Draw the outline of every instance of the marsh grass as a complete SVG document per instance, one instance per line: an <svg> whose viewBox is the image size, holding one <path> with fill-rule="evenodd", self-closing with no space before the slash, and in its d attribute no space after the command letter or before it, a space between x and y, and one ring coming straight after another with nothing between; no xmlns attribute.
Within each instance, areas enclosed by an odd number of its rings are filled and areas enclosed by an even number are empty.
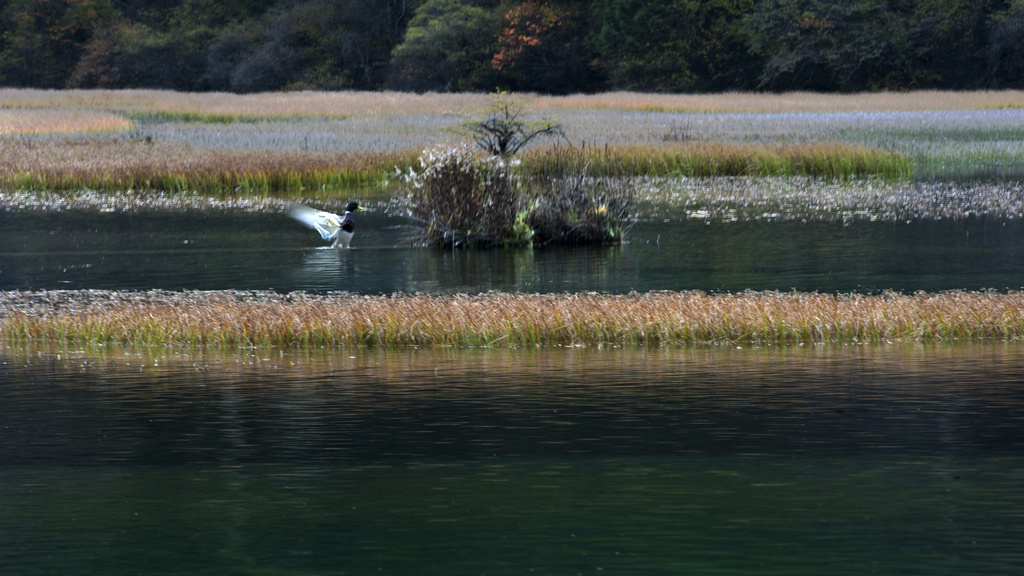
<svg viewBox="0 0 1024 576"><path fill-rule="evenodd" d="M1024 293L958 292L873 295L763 292L709 294L702 292L657 292L623 295L587 293L554 295L496 293L446 296L406 295L381 296L289 294L262 292L167 292L54 291L0 293L0 336L7 345L83 345L176 346L232 349L254 347L315 348L435 346L493 347L580 346L680 346L714 344L791 345L822 343L944 342L989 340L1018 341L1024 338Z"/></svg>
<svg viewBox="0 0 1024 576"><path fill-rule="evenodd" d="M690 218L727 222L756 220L842 222L861 220L895 222L982 218L1014 220L1024 218L1024 183L998 183L902 182L896 183L873 179L845 181L798 177L746 177L741 178L679 179L641 180L637 196L648 204L646 216L656 217L673 207L682 208Z"/></svg>
<svg viewBox="0 0 1024 576"><path fill-rule="evenodd" d="M0 187L18 190L73 191L86 189L112 191L139 190L157 190L167 192L200 192L216 195L226 193L299 195L325 189L364 187L378 183L397 165L409 165L415 157L411 154L393 153L316 153L297 151L247 151L209 150L137 139L100 140L63 138L26 142L18 140L0 140Z"/></svg>
<svg viewBox="0 0 1024 576"><path fill-rule="evenodd" d="M861 220L907 223L914 221L945 219L955 220L976 218L1013 220L1024 219L1024 183L887 182L876 179L828 181L803 177L636 178L627 190L636 196L634 219L677 217L681 213L689 218L721 222L762 220L773 221L805 221L846 223ZM256 194L173 192L140 189L116 191L88 189L58 191L50 190L0 190L0 211L35 211L92 210L126 212L147 211L239 210L283 213L294 200L308 201L321 208L333 211L340 210L350 198L334 189L320 191L308 188L292 196ZM396 197L392 188L363 189L358 193L374 206L396 216L406 216L408 207L403 197Z"/></svg>
<svg viewBox="0 0 1024 576"><path fill-rule="evenodd" d="M255 347L304 348L436 346L534 347L549 346L866 343L897 341L1024 340L1024 298L1020 293L958 292L877 295L757 292L734 294L663 292L620 296L595 294L539 295L516 294L364 296L222 292L12 292L0 293L0 339L9 344L113 344L237 349ZM650 185L636 194L677 203L701 218L846 218L1024 217L1020 185L914 185L887 181L926 173L935 179L959 171L1016 174L1021 158L1023 92L995 92L832 95L794 94L651 95L626 93L559 97L523 96L532 109L559 113L572 142L609 142L608 146L586 147L585 178L644 177ZM101 191L131 203L153 201L161 207L207 206L195 196L272 195L309 197L343 188L370 186L414 165L424 146L434 144L441 128L468 111L487 106L486 95L369 93L185 94L161 91L48 91L0 89L0 117L9 120L0 136L0 204L59 209L71 202L109 206ZM524 154L523 171L533 176L562 172L572 164L546 148ZM582 210L600 212L600 202Z"/></svg>
<svg viewBox="0 0 1024 576"><path fill-rule="evenodd" d="M385 152L334 152L208 149L141 138L96 139L63 137L28 141L0 137L0 188L22 190L72 191L86 189L110 191L141 190L184 192L300 195L305 192L373 186L387 182L397 168L404 170L417 165L420 150ZM583 147L589 173L595 176L685 176L689 177L786 175L831 178L854 178L872 175L896 179L912 172L911 164L901 155L861 146L838 144L803 144L799 145L682 143L675 145L647 146ZM524 172L535 175L563 171L572 164L556 146L529 151L522 158Z"/></svg>
<svg viewBox="0 0 1024 576"><path fill-rule="evenodd" d="M490 100L486 94L369 92L308 92L304 91L237 95L225 93L188 93L159 90L47 90L3 88L0 92L0 101L5 109L72 108L99 109L120 112L152 110L275 116L298 115L363 114L444 113L485 108ZM778 93L652 94L625 92L562 96L517 95L532 109L556 109L577 108L597 110L613 108L622 110L773 113L796 112L831 112L1018 109L1024 108L1024 91L915 91L848 94L827 94L804 92Z"/></svg>
<svg viewBox="0 0 1024 576"><path fill-rule="evenodd" d="M0 89L0 130L4 155L20 155L13 144L55 149L13 169L8 161L0 170L0 188L73 189L82 186L100 190L152 187L167 190L295 194L295 188L360 187L386 176L395 165L408 166L423 149L438 144L466 114L487 108L489 97L483 94L426 94L334 92L306 92L245 95L176 93L167 91L52 91ZM560 123L569 143L592 143L591 174L612 170L604 159L613 158L616 170L653 177L802 176L850 178L881 176L890 179L1019 179L1024 172L1024 92L926 92L835 95L800 93L768 94L660 95L625 92L557 97L517 94L525 106ZM247 165L242 157L266 152L285 154L377 154L401 157L384 163L338 161L337 168L308 170L300 165L293 170ZM71 134L95 146L107 165L81 177L66 165L61 135ZM139 139L178 151L160 167L147 168L144 150L126 146L116 149L109 142ZM238 159L239 169L198 169L194 156ZM536 148L523 157L526 167L541 172L549 149ZM132 173L123 165L134 162L140 170Z"/></svg>
<svg viewBox="0 0 1024 576"><path fill-rule="evenodd" d="M942 91L915 91L911 92L880 92L849 94L828 94L807 92L769 93L746 93L736 92L712 94L649 94L629 92L612 92L597 94L554 97L538 96L531 104L536 107L636 110L640 111L718 113L725 112L774 113L801 112L821 113L879 111L952 110L975 110L1017 108L1024 107L1024 91L984 91L964 92Z"/></svg>
<svg viewBox="0 0 1024 576"><path fill-rule="evenodd" d="M274 115L250 113L210 112L163 110L152 111L134 112L125 113L125 117L133 122L143 124L166 123L189 123L230 125L235 124L252 124L264 122L289 122L314 118L323 118L337 120L344 119L345 115L337 114L311 115L307 114Z"/></svg>
<svg viewBox="0 0 1024 576"><path fill-rule="evenodd" d="M685 142L669 144L598 146L583 147L586 161L594 175L609 176L696 177L745 176L808 176L820 178L859 178L874 176L890 179L907 179L913 172L912 162L901 154L867 146L832 142L791 144L775 143L728 143ZM527 151L522 158L527 170L535 172L559 170L566 160L556 147Z"/></svg>
<svg viewBox="0 0 1024 576"><path fill-rule="evenodd" d="M1024 162L1022 110L1024 92L926 92L835 95L800 93L770 94L657 95L622 92L582 96L549 97L526 94L516 96L532 110L562 124L569 142L616 146L623 165L651 175L881 175L903 177L910 173L923 179L984 177L1017 178ZM467 113L487 108L487 94L422 94L338 92L305 92L243 95L178 93L166 91L52 91L0 89L0 117L21 117L23 126L7 130L33 142L57 134L88 133L100 140L124 133L139 134L159 143L189 145L197 155L209 150L258 150L415 154L432 145ZM34 168L42 173L57 170L53 158ZM195 189L213 188L198 177ZM0 174L0 186L11 181L11 174ZM681 139L679 126L687 127Z"/></svg>
<svg viewBox="0 0 1024 576"><path fill-rule="evenodd" d="M52 109L53 110L0 110L0 137L24 135L92 133L113 133L127 131L132 127L132 121L119 115L100 111Z"/></svg>

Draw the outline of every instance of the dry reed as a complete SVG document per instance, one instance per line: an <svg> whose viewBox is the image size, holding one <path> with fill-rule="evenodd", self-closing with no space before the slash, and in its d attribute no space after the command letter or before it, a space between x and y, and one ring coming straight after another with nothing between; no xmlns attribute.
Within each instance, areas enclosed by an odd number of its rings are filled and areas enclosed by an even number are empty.
<svg viewBox="0 0 1024 576"><path fill-rule="evenodd" d="M1024 91L981 91L965 92L924 90L908 92L880 92L845 94L834 94L803 92L770 93L738 92L703 94L655 94L628 92L613 92L585 95L538 97L531 103L536 107L611 108L626 110L664 111L776 113L793 112L847 112L937 110L967 110L1024 107Z"/></svg>
<svg viewBox="0 0 1024 576"><path fill-rule="evenodd" d="M62 134L100 132L119 132L128 130L133 125L131 121L119 115L99 111L53 109L49 110L0 110L0 136L35 134Z"/></svg>
<svg viewBox="0 0 1024 576"><path fill-rule="evenodd" d="M270 194L294 194L306 191L369 186L386 181L396 168L412 167L420 151L390 152L316 152L308 151L208 149L136 138L108 139L61 138L32 141L0 139L0 188L19 190L74 191L86 189L111 191L140 190L179 192ZM771 144L683 143L651 146L621 146L587 149L586 156L590 174L622 176L682 176L693 177L777 175L852 178L873 175L896 179L911 174L911 163L900 155L862 146L830 143L808 144ZM554 165L564 160L554 148L542 148L524 155L523 162L527 173L553 172L565 167Z"/></svg>
<svg viewBox="0 0 1024 576"><path fill-rule="evenodd" d="M88 291L0 292L0 336L6 344L112 344L144 346L327 348L362 347L443 346L533 347L538 346L659 346L717 344L788 345L806 343L879 343L897 341L1023 340L1024 336L1024 293L962 292L900 294L889 292L879 295L761 292L711 294L695 291L613 295L590 293L550 295L497 293L440 296L420 295L365 296L361 295L219 291L215 292L122 292Z"/></svg>
<svg viewBox="0 0 1024 576"><path fill-rule="evenodd" d="M160 190L169 192L196 191L211 193L235 192L264 193L294 192L338 187L365 186L384 178L397 165L406 165L413 161L415 154L361 152L316 152L260 150L249 151L213 150L135 139L103 140L65 138L27 142L0 139L0 187L15 189L46 190Z"/></svg>
<svg viewBox="0 0 1024 576"><path fill-rule="evenodd" d="M237 115L285 118L294 117L423 113L443 113L456 109L483 108L487 102L487 96L483 94L372 92L343 91L339 92L300 91L247 94L177 92L165 90L49 90L0 88L0 103L8 109L73 108L99 109L128 113L151 112L192 113L202 115Z"/></svg>
<svg viewBox="0 0 1024 576"><path fill-rule="evenodd" d="M293 193L295 188L363 186L378 180L396 164L405 166L426 147L437 144L461 117L488 104L487 95L327 92L249 94L191 94L154 90L124 91L81 90L55 91L0 89L0 189L154 189L170 191ZM924 92L829 95L807 93L682 95L615 93L553 97L524 94L519 97L535 114L556 116L570 142L608 144L632 173L652 176L793 175L856 177L871 175L940 179L946 176L1018 178L1022 170L1019 110L1024 107L1024 91ZM273 161L253 159L267 152L282 155ZM386 167L366 155L389 159ZM335 166L324 168L322 158L332 158ZM59 135L79 134L74 143Z"/></svg>
<svg viewBox="0 0 1024 576"><path fill-rule="evenodd" d="M485 108L488 98L483 94L368 92L297 92L236 95L223 93L184 93L160 90L69 90L59 91L0 88L0 101L6 109L30 109L64 107L90 108L123 112L157 111L162 112L176 111L205 114L288 116L437 113ZM909 92L880 92L853 94L826 94L803 92L778 93L650 94L626 92L562 96L519 95L532 108L572 108L720 112L834 112L857 111L960 110L1024 107L1024 91L913 91Z"/></svg>

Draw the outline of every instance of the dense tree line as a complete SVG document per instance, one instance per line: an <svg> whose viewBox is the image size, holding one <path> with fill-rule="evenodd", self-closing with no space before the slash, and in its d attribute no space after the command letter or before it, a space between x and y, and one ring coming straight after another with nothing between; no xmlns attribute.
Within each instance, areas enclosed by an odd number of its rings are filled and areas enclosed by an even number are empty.
<svg viewBox="0 0 1024 576"><path fill-rule="evenodd" d="M671 92L742 90L858 91L862 90L1024 88L1024 0L275 0L0 0L0 85L48 88L162 88L179 90L244 92L305 89L478 91L507 90L567 93L622 89Z"/></svg>

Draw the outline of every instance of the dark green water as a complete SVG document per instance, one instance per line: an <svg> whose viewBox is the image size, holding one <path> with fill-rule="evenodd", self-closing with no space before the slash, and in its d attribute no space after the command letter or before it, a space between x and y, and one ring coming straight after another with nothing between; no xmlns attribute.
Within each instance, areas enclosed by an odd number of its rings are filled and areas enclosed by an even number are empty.
<svg viewBox="0 0 1024 576"><path fill-rule="evenodd" d="M168 351L132 355L121 351L0 350L0 575L112 574L730 574L831 574L1016 575L1024 568L1024 346L994 343L981 345L658 350L437 351L243 352L221 356ZM360 292L600 291L789 289L831 291L1020 289L1024 284L1024 223L1012 220L916 221L909 224L745 222L707 224L674 216L638 223L624 247L445 253L410 248L402 222L380 213L363 213L352 251L322 250L319 238L282 215L220 212L114 214L74 212L0 212L0 289L255 289Z"/></svg>
<svg viewBox="0 0 1024 576"><path fill-rule="evenodd" d="M1017 289L1024 287L1024 223L1019 220L916 221L897 224L857 220L845 226L839 223L763 222L704 223L669 213L655 221L642 221L633 228L627 245L614 247L475 252L440 252L410 248L404 221L378 212L362 213L352 251L325 250L319 236L280 214L215 212L113 214L94 212L0 212L0 289L256 289L324 291L344 290L362 293L519 291L534 292L597 291L619 293L632 291L701 289L709 291L776 290L875 292L882 290Z"/></svg>
<svg viewBox="0 0 1024 576"><path fill-rule="evenodd" d="M147 355L6 352L0 370L0 569L4 574L948 574L1020 574L1024 564L1024 347L1004 345L768 349L341 352L334 354Z"/></svg>

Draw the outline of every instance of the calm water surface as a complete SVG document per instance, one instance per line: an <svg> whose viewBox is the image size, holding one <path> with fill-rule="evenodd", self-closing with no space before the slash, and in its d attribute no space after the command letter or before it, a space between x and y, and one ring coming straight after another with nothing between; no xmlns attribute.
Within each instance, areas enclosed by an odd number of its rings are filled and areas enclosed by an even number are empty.
<svg viewBox="0 0 1024 576"><path fill-rule="evenodd" d="M826 574L1017 575L1024 567L1024 346L991 345L652 350L240 352L234 355L16 350L0 351L0 575L149 574ZM706 224L672 215L638 223L621 247L456 253L411 249L403 222L376 211L361 215L353 251L324 250L318 237L282 215L221 211L184 213L0 212L0 289L234 289L437 293L503 290L530 292L765 289L834 291L1020 289L1024 284L1024 222L1004 221L821 224L748 222Z"/></svg>
<svg viewBox="0 0 1024 576"><path fill-rule="evenodd" d="M0 370L0 564L4 574L815 574L1019 574L1024 567L1024 348L1004 345L920 347L759 349L343 352L220 356L5 352Z"/></svg>
<svg viewBox="0 0 1024 576"><path fill-rule="evenodd" d="M343 290L362 293L519 291L534 292L597 291L619 293L632 291L700 289L710 291L777 290L877 292L881 290L1016 289L1024 288L1024 223L1019 220L919 221L898 224L863 221L840 223L762 222L706 223L671 213L635 225L625 246L590 248L550 248L514 251L442 252L410 248L405 220L377 212L362 213L352 251L325 250L319 236L280 214L257 214L238 211L109 213L73 212L0 212L0 289L253 289L325 291Z"/></svg>

